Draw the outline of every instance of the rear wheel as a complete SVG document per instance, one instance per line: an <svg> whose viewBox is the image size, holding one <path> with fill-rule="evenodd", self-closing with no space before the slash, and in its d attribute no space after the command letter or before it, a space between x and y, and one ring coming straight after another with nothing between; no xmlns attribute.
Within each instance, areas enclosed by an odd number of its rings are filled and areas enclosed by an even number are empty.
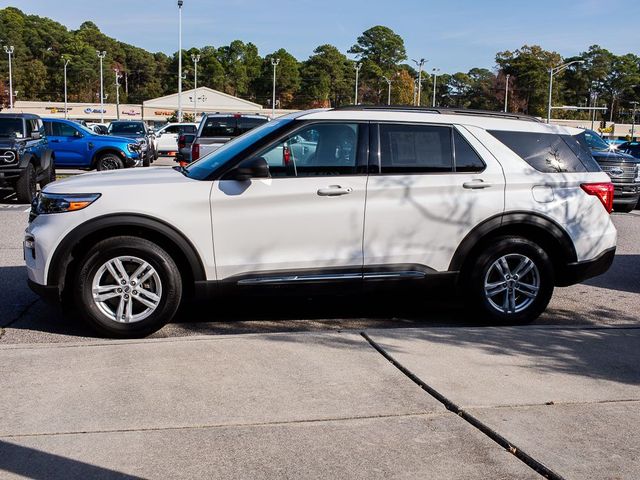
<svg viewBox="0 0 640 480"><path fill-rule="evenodd" d="M37 182L35 166L30 162L23 171L16 183L15 188L18 202L23 203L31 203L37 194Z"/></svg>
<svg viewBox="0 0 640 480"><path fill-rule="evenodd" d="M125 167L122 161L116 154L110 153L106 153L101 156L96 163L96 167L98 171L111 170L121 169Z"/></svg>
<svg viewBox="0 0 640 480"><path fill-rule="evenodd" d="M547 253L538 245L523 238L510 236L497 239L487 246L465 274L467 287L471 296L471 304L474 312L480 312L484 318L501 323L526 323L535 320L546 308L551 298L554 287L554 275L552 263Z"/></svg>
<svg viewBox="0 0 640 480"><path fill-rule="evenodd" d="M173 318L180 304L182 293L182 282L178 268L169 254L153 242L135 237L119 236L99 242L90 250L81 262L76 277L75 290L76 301L81 317L94 329L104 335L121 338L134 338L148 335L158 330Z"/></svg>

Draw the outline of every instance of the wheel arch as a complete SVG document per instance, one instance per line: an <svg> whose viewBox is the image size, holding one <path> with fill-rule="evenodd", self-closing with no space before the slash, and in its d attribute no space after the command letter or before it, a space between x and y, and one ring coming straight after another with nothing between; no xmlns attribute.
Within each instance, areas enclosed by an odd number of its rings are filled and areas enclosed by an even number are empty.
<svg viewBox="0 0 640 480"><path fill-rule="evenodd" d="M126 155L122 150L117 147L111 146L106 146L100 148L94 152L91 161L91 167L95 169L99 158L103 155L108 154L114 154L118 156L121 160L125 161Z"/></svg>
<svg viewBox="0 0 640 480"><path fill-rule="evenodd" d="M95 218L78 226L65 236L59 244L53 254L49 265L47 277L47 285L57 287L63 299L73 282L73 277L77 269L79 260L88 252L91 247L101 240L118 235L135 236L152 241L162 247L174 258L182 275L186 295L193 294L194 285L196 281L206 281L206 276L204 266L200 257L191 241L181 232L164 221L148 216L137 214L115 214Z"/></svg>
<svg viewBox="0 0 640 480"><path fill-rule="evenodd" d="M545 250L552 260L556 274L556 285L565 285L566 266L577 261L577 255L574 244L569 235L559 224L552 219L539 213L525 212L509 212L489 218L473 229L463 240L456 250L449 265L449 271L463 271L484 247L496 237L507 235L513 235L523 237L536 243Z"/></svg>

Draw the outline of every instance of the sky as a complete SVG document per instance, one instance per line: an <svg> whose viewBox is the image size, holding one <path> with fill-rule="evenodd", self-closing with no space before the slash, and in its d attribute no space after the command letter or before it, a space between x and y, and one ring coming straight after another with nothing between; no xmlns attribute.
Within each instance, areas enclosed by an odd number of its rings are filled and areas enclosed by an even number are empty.
<svg viewBox="0 0 640 480"><path fill-rule="evenodd" d="M475 67L494 68L496 52L534 44L568 57L587 50L590 45L598 44L617 54L632 53L640 56L640 0L356 0L183 0L183 49L208 45L220 46L237 39L256 44L262 56L283 47L301 61L307 59L320 44L331 43L346 53L363 31L375 25L386 25L403 37L409 58L427 58L426 69L439 68L443 72L454 73ZM0 0L0 8L13 5L26 13L48 17L76 30L83 21L91 20L107 35L154 52L172 53L178 50L178 13L177 0Z"/></svg>

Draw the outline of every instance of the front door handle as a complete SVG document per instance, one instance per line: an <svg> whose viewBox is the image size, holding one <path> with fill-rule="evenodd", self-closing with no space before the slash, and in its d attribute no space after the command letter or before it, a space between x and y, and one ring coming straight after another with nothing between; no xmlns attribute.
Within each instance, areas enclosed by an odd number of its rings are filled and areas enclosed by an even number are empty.
<svg viewBox="0 0 640 480"><path fill-rule="evenodd" d="M319 196L337 196L344 195L352 193L353 189L349 187L344 188L339 185L332 185L326 188L321 188L316 191Z"/></svg>
<svg viewBox="0 0 640 480"><path fill-rule="evenodd" d="M481 179L478 179L463 183L463 188L468 189L481 189L488 188L492 186L490 183L485 182Z"/></svg>

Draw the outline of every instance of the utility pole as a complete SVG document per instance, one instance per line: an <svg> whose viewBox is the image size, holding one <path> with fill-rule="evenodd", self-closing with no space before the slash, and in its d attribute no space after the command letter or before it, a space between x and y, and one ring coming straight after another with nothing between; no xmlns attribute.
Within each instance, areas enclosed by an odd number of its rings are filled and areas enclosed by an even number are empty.
<svg viewBox="0 0 640 480"><path fill-rule="evenodd" d="M632 114L632 121L631 136L631 140L632 142L634 138L635 126L636 109L639 102L637 101L631 101L633 102L629 102L633 105Z"/></svg>
<svg viewBox="0 0 640 480"><path fill-rule="evenodd" d="M67 69L69 62L70 64L70 59L65 59L64 55L63 54L62 58L64 66L64 118L66 119L68 118L67 97Z"/></svg>
<svg viewBox="0 0 640 480"><path fill-rule="evenodd" d="M509 84L510 74L507 74L506 77L505 95L504 104L504 112L506 113L508 110L508 98Z"/></svg>
<svg viewBox="0 0 640 480"><path fill-rule="evenodd" d="M179 12L179 46L178 55L179 59L178 72L178 122L182 122L182 95L182 12L183 0L178 0L177 4Z"/></svg>
<svg viewBox="0 0 640 480"><path fill-rule="evenodd" d="M124 73L125 85L125 92L128 97L128 72L126 72Z"/></svg>
<svg viewBox="0 0 640 480"><path fill-rule="evenodd" d="M105 99L104 95L103 74L103 60L106 55L106 51L96 51L99 58L100 64L100 109L101 123L104 123L104 99Z"/></svg>
<svg viewBox="0 0 640 480"><path fill-rule="evenodd" d="M14 52L14 46L10 46L4 45L4 51L8 54L9 64L9 95L10 109L13 109L13 97L12 74L12 55Z"/></svg>
<svg viewBox="0 0 640 480"><path fill-rule="evenodd" d="M272 119L275 118L275 114L276 94L276 70L280 60L279 58L272 58L271 63L273 67L273 79L272 102Z"/></svg>
<svg viewBox="0 0 640 480"><path fill-rule="evenodd" d="M359 72L362 66L362 64L358 62L357 61L354 65L355 73L356 71L355 84L355 85L354 105L358 105L358 88Z"/></svg>
<svg viewBox="0 0 640 480"><path fill-rule="evenodd" d="M117 119L120 120L120 113L119 94L119 90L120 86L119 79L123 76L121 76L119 71L116 67L116 69L114 69L115 75L116 97L116 105Z"/></svg>
<svg viewBox="0 0 640 480"><path fill-rule="evenodd" d="M440 70L441 69L433 68L434 81L433 90L433 96L432 107L435 108L436 106L436 91L437 75Z"/></svg>
<svg viewBox="0 0 640 480"><path fill-rule="evenodd" d="M423 58L422 57L419 61L412 59L413 62L417 65L419 70L418 81L417 102L417 106L421 106L421 91L422 73L423 67L426 62L427 61Z"/></svg>
<svg viewBox="0 0 640 480"><path fill-rule="evenodd" d="M196 121L197 115L197 67L198 63L200 60L200 55L198 54L192 54L191 56L192 60L194 63L194 122Z"/></svg>
<svg viewBox="0 0 640 480"><path fill-rule="evenodd" d="M388 86L388 98L387 105L391 105L391 90L392 80L383 75L382 78L387 82Z"/></svg>

